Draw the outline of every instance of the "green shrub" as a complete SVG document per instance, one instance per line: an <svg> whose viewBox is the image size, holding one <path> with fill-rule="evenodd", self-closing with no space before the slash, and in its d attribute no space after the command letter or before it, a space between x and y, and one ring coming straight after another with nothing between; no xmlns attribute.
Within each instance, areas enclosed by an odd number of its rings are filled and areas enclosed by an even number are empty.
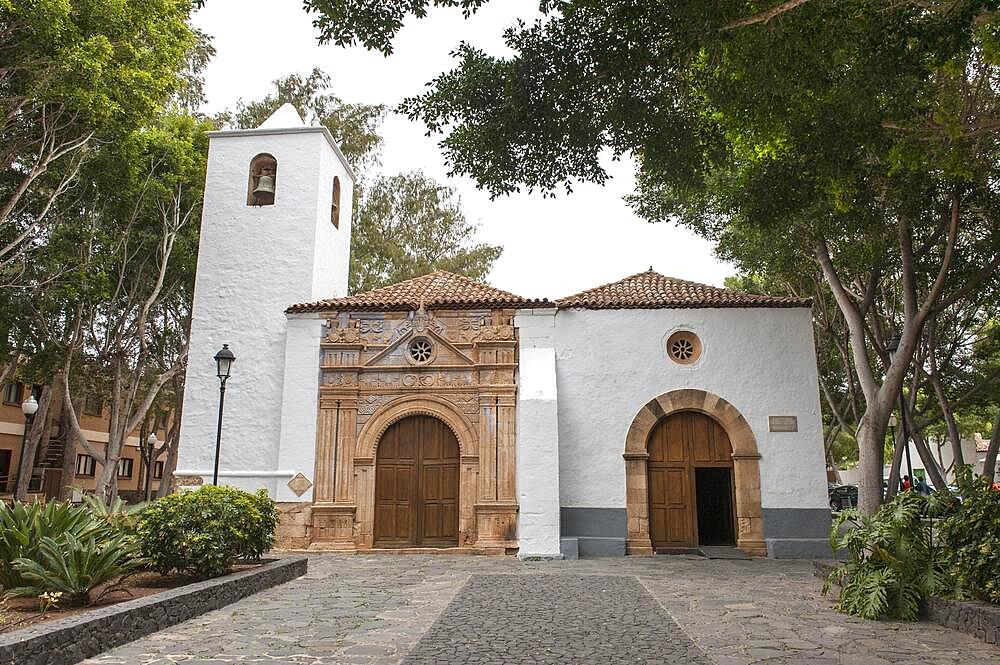
<svg viewBox="0 0 1000 665"><path fill-rule="evenodd" d="M920 601L942 589L943 575L930 540L930 531L921 518L928 508L928 500L914 492L902 492L883 506L871 517L862 516L856 509L843 511L832 526L830 542L835 551L847 550L848 560L830 574L822 590L828 594L833 584L842 584L837 606L838 611L869 619L887 618L914 621L919 619Z"/></svg>
<svg viewBox="0 0 1000 665"><path fill-rule="evenodd" d="M978 599L1000 605L1000 486L991 484L985 476L973 476L971 467L966 466L956 470L956 481L962 501L951 503L945 517L938 522L935 535L942 559L946 565L947 583L952 594L960 598Z"/></svg>
<svg viewBox="0 0 1000 665"><path fill-rule="evenodd" d="M60 601L70 605L86 605L121 587L125 579L140 568L144 562L135 555L135 550L125 535L117 534L107 537L110 532L97 531L79 539L71 533L64 534L61 538L45 537L40 541L36 558L17 558L13 564L27 584L9 590L6 596L38 596L55 593L60 594ZM100 585L106 585L96 598L91 597L93 590Z"/></svg>
<svg viewBox="0 0 1000 665"><path fill-rule="evenodd" d="M107 534L108 524L95 519L86 508L63 502L37 503L23 503L15 501L11 507L0 502L0 588L9 589L24 586L28 583L14 563L18 559L41 561L41 544L46 537L59 541L69 535L84 540L91 536L99 538Z"/></svg>
<svg viewBox="0 0 1000 665"><path fill-rule="evenodd" d="M148 505L141 513L136 531L140 553L148 559L152 568L164 574L175 571L203 578L218 576L228 572L237 560L258 560L273 544L278 518L277 508L264 489L254 494L228 487L204 486L196 490L167 496Z"/></svg>

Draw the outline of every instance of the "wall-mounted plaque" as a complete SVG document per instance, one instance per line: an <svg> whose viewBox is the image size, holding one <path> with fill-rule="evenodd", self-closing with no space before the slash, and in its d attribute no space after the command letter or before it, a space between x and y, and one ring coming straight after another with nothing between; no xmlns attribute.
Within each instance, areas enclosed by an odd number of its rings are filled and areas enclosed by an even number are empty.
<svg viewBox="0 0 1000 665"><path fill-rule="evenodd" d="M797 432L797 416L769 416L769 431L774 432Z"/></svg>

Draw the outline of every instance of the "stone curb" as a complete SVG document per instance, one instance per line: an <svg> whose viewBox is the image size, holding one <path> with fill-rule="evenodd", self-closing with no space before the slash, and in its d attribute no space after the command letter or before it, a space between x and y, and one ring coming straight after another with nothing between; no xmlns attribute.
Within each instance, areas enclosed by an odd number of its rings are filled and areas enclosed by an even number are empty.
<svg viewBox="0 0 1000 665"><path fill-rule="evenodd" d="M959 600L931 597L921 605L921 617L948 628L969 634L988 644L1000 645L1000 608L985 602L972 600ZM813 563L815 576L825 580L828 574L837 566L833 563L817 561Z"/></svg>
<svg viewBox="0 0 1000 665"><path fill-rule="evenodd" d="M62 619L45 622L0 636L0 665L69 665L234 602L253 594L304 575L307 571L307 557L299 556L273 560L257 568L238 572L218 578L194 583L148 596L84 612Z"/></svg>

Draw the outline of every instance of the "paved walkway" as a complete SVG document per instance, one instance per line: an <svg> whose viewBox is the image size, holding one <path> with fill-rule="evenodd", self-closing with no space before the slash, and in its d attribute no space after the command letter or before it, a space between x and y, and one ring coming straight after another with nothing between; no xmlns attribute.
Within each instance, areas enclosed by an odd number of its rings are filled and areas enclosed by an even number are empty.
<svg viewBox="0 0 1000 665"><path fill-rule="evenodd" d="M140 665L246 663L317 665L365 663L657 663L703 665L796 665L983 664L1000 662L1000 649L936 625L862 621L834 612L831 600L821 596L809 562L760 560L744 561L708 560L697 557L622 558L556 562L520 562L512 558L457 556L325 556L312 557L307 576L113 650L85 663Z"/></svg>

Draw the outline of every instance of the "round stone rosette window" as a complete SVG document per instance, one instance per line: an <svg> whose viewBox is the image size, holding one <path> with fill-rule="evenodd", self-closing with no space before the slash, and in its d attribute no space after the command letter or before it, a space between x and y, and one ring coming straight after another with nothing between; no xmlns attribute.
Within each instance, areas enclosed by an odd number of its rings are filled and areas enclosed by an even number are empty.
<svg viewBox="0 0 1000 665"><path fill-rule="evenodd" d="M435 349L431 341L425 337L416 337L410 341L407 347L407 353L409 360L415 364L427 364L433 360Z"/></svg>
<svg viewBox="0 0 1000 665"><path fill-rule="evenodd" d="M693 364L700 358L702 351L702 344L700 338L692 332L682 330L673 333L668 338L666 342L666 350L669 358L674 362L680 364Z"/></svg>

